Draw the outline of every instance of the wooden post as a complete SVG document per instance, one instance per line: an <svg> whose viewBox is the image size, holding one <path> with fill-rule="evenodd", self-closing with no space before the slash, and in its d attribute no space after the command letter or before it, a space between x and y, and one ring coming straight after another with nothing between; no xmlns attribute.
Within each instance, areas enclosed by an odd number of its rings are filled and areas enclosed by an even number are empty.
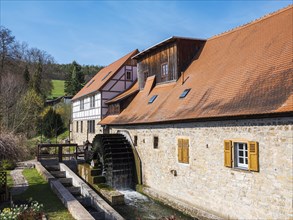
<svg viewBox="0 0 293 220"><path fill-rule="evenodd" d="M63 156L62 148L63 150L62 146L58 146L58 152L59 162L62 162L62 154Z"/></svg>
<svg viewBox="0 0 293 220"><path fill-rule="evenodd" d="M37 147L37 161L39 161L39 156L40 158L39 153L40 155L40 149L39 151L40 146L38 144Z"/></svg>

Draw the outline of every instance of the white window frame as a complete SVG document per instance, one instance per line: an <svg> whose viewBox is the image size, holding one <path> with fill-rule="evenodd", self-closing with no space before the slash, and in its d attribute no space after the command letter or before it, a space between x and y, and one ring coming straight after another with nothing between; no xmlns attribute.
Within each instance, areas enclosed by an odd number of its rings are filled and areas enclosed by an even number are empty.
<svg viewBox="0 0 293 220"><path fill-rule="evenodd" d="M95 108L95 96L91 96L90 99L90 108Z"/></svg>
<svg viewBox="0 0 293 220"><path fill-rule="evenodd" d="M167 63L162 63L161 66L161 76L165 77L168 76L168 63L166 62Z"/></svg>
<svg viewBox="0 0 293 220"><path fill-rule="evenodd" d="M234 150L234 167L237 168L244 169L248 170L248 144L247 142L235 141L237 142L233 142Z"/></svg>
<svg viewBox="0 0 293 220"><path fill-rule="evenodd" d="M80 110L84 110L84 99L81 99L80 102Z"/></svg>

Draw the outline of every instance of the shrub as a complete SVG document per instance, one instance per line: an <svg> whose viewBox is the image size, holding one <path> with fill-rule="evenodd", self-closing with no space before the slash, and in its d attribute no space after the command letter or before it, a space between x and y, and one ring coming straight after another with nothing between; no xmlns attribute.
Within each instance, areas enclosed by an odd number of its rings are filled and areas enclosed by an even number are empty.
<svg viewBox="0 0 293 220"><path fill-rule="evenodd" d="M43 118L43 126L42 124L43 133L46 137L51 138L62 133L64 131L64 127L62 119L60 115L61 114L55 113L57 112L52 109L54 108L50 108L46 113Z"/></svg>
<svg viewBox="0 0 293 220"><path fill-rule="evenodd" d="M11 132L1 131L0 136L0 161L6 160L13 161L13 162L22 160L26 159L28 154L28 150L26 144L26 139L24 135L18 135L14 134Z"/></svg>
<svg viewBox="0 0 293 220"><path fill-rule="evenodd" d="M16 167L16 163L15 162L10 160L5 159L1 161L1 165L0 163L2 169L5 170L12 170Z"/></svg>

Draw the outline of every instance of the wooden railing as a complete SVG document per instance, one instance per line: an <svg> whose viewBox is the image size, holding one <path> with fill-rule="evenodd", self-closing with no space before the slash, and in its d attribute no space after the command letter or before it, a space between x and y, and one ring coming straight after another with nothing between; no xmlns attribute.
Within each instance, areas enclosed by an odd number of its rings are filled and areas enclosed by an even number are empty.
<svg viewBox="0 0 293 220"><path fill-rule="evenodd" d="M61 162L66 158L68 159L73 158L77 159L79 155L83 155L84 153L84 151L83 150L79 150L79 146L76 144L39 144L37 148L37 159L38 161L46 159L58 159L59 162Z"/></svg>

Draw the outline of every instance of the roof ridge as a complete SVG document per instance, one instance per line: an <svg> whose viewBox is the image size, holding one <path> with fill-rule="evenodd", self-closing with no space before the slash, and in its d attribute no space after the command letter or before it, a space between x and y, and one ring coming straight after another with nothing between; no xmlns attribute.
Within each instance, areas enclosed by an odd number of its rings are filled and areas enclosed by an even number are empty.
<svg viewBox="0 0 293 220"><path fill-rule="evenodd" d="M207 39L210 40L211 40L234 32L244 28L249 27L249 26L262 21L269 18L273 16L281 13L292 8L293 8L293 4L289 4L289 5L276 11L272 12L260 17L253 20L249 22L235 27L231 29L215 35Z"/></svg>
<svg viewBox="0 0 293 220"><path fill-rule="evenodd" d="M131 55L136 52L136 51L140 51L137 49L136 49L132 51L122 57L117 60L116 60L113 62L109 64L104 67L105 68L117 62L130 55ZM131 57L133 56L129 56Z"/></svg>

